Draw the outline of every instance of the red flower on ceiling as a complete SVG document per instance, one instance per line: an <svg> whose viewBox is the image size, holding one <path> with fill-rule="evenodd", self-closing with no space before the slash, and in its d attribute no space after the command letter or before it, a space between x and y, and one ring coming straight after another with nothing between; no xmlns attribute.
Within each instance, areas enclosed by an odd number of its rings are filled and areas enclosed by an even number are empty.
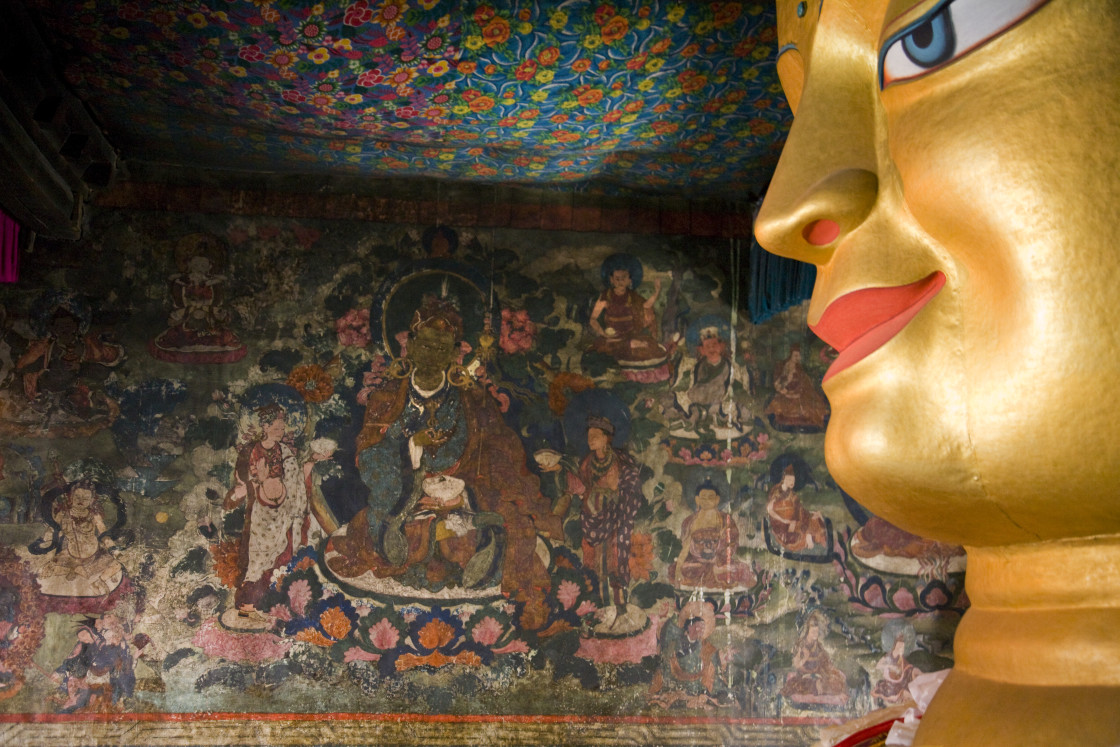
<svg viewBox="0 0 1120 747"><path fill-rule="evenodd" d="M373 11L369 6L367 0L358 0L347 8L344 15L343 22L345 25L357 27L370 21L373 17Z"/></svg>

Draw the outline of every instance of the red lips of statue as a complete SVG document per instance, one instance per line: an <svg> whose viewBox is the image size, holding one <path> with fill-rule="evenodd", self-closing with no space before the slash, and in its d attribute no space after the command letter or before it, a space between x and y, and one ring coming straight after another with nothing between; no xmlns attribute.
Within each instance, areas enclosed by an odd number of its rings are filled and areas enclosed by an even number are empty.
<svg viewBox="0 0 1120 747"><path fill-rule="evenodd" d="M815 334L838 351L839 355L823 377L825 381L871 354L900 332L943 287L946 279L943 273L936 271L922 279L908 285L860 289L842 296L828 306L818 323L810 327Z"/></svg>

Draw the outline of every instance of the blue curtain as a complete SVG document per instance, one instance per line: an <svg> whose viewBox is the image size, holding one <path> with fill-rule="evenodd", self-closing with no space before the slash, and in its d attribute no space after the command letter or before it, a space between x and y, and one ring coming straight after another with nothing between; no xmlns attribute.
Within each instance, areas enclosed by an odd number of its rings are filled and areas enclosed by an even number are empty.
<svg viewBox="0 0 1120 747"><path fill-rule="evenodd" d="M772 254L764 250L752 237L749 254L749 275L748 314L752 323L762 323L777 314L810 298L815 280L815 266Z"/></svg>

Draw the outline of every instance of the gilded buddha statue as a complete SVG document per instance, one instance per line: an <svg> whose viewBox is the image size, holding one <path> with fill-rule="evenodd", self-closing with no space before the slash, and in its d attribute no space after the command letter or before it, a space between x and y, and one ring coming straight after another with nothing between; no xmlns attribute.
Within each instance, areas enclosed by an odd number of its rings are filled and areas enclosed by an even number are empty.
<svg viewBox="0 0 1120 747"><path fill-rule="evenodd" d="M1120 87L1118 83L1120 4L1109 0L778 0L779 74L796 119L754 229L762 247L818 266L808 323L839 355L823 381L832 411L826 437L826 459L836 482L873 511L910 532L967 547L967 590L972 603L955 634L955 666L922 720L915 745L1120 745L1120 342L1113 319L1120 296L1112 235L1120 202Z"/></svg>

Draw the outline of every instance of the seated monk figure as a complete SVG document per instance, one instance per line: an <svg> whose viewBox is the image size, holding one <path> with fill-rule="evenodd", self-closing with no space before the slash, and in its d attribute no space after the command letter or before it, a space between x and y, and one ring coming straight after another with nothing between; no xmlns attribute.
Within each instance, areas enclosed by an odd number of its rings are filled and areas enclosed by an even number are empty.
<svg viewBox="0 0 1120 747"><path fill-rule="evenodd" d="M806 509L794 489L797 480L792 466L787 466L779 483L770 489L766 508L771 530L775 538L785 549L793 551L811 550L827 545L827 528L822 513Z"/></svg>
<svg viewBox="0 0 1120 747"><path fill-rule="evenodd" d="M543 626L549 614L545 599L551 585L546 566L536 551L538 535L562 537L559 519L553 515L536 477L527 469L524 447L486 391L457 362L463 325L458 311L450 302L428 296L412 318L405 359L379 389L370 394L357 446L357 462L362 478L370 489L368 505L347 524L345 535L334 537L328 550L339 553L327 562L338 575L353 578L371 570L376 575L393 575L417 560L411 543L420 541L426 512L439 513L438 497L424 494L428 478L456 478L464 487L449 499L453 502L461 495L471 496L458 515L460 519L472 512L478 525L480 516L500 527L504 542L500 564L501 592L524 604L520 623L529 630ZM443 544L442 558L458 565L466 551L436 529L435 541ZM450 514L437 523L453 534L458 520ZM465 568L466 580L481 584L487 573L471 579Z"/></svg>
<svg viewBox="0 0 1120 747"><path fill-rule="evenodd" d="M803 367L799 345L793 345L788 358L777 369L774 384L775 393L765 410L772 426L778 430L790 432L816 432L824 428L829 414L828 404Z"/></svg>
<svg viewBox="0 0 1120 747"><path fill-rule="evenodd" d="M591 312L589 323L593 336L592 349L610 355L622 363L645 364L663 361L668 353L656 337L656 317L654 306L660 294L661 284L659 279L654 281L655 291L648 299L634 289L635 280L631 270L620 259L615 263L607 262L604 269L607 286L596 300Z"/></svg>
<svg viewBox="0 0 1120 747"><path fill-rule="evenodd" d="M788 673L781 690L782 695L794 702L804 704L843 706L849 701L848 685L845 674L833 664L831 657L822 640L828 632L829 625L827 617L819 609L811 611L802 625L793 658L793 671Z"/></svg>

